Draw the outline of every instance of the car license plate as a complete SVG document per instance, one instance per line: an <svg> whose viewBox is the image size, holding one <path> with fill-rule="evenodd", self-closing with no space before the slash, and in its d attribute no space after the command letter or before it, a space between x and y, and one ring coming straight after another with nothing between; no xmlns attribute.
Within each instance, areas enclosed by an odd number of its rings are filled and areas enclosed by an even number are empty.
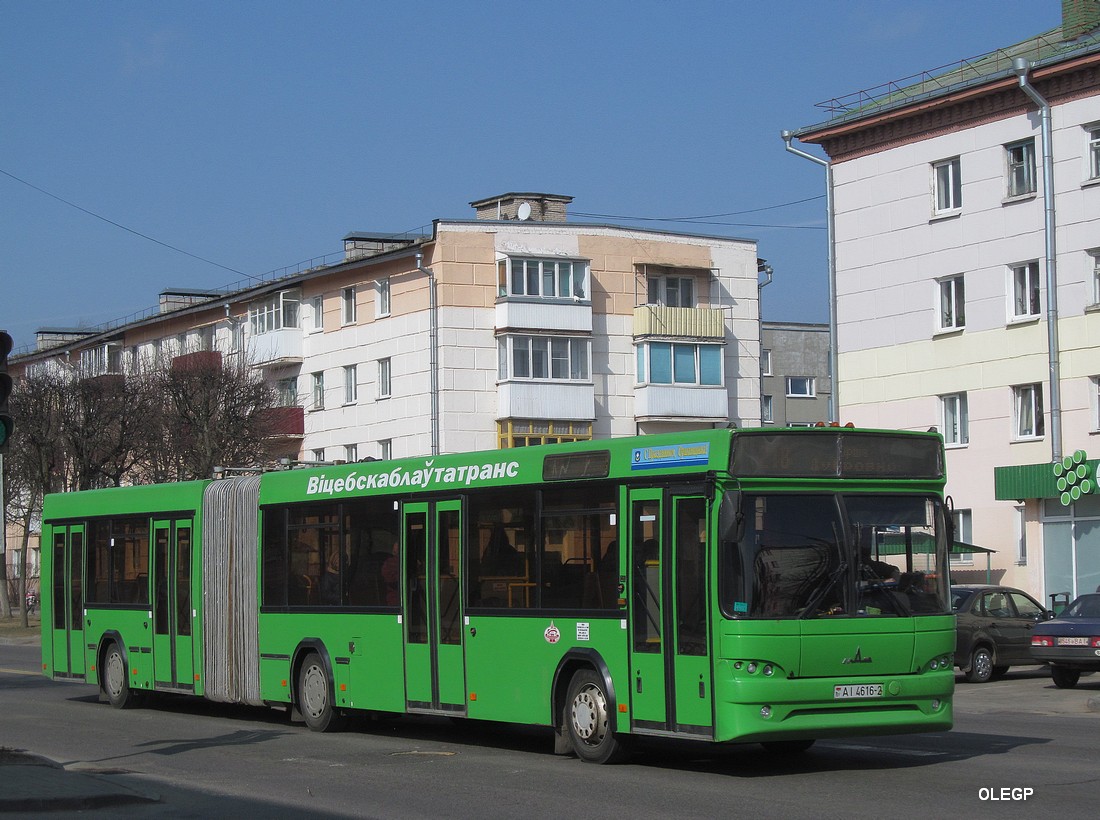
<svg viewBox="0 0 1100 820"><path fill-rule="evenodd" d="M834 699L878 698L883 696L883 684L848 684L834 686Z"/></svg>
<svg viewBox="0 0 1100 820"><path fill-rule="evenodd" d="M1089 642L1089 637L1058 637L1056 640L1056 644L1062 646L1087 646Z"/></svg>

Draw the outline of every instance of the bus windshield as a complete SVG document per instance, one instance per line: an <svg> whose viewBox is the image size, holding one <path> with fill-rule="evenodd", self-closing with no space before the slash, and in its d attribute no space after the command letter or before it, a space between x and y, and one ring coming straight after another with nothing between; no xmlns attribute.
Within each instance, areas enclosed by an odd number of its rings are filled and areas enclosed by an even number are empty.
<svg viewBox="0 0 1100 820"><path fill-rule="evenodd" d="M723 611L730 617L806 619L824 617L906 616L949 613L945 567L948 547L947 529L941 503L933 497L920 495L744 494L726 499L721 571Z"/></svg>

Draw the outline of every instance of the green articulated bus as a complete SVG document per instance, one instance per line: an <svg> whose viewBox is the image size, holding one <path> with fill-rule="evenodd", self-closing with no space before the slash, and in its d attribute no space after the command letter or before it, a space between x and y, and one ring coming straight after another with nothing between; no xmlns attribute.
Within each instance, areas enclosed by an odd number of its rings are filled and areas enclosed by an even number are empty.
<svg viewBox="0 0 1100 820"><path fill-rule="evenodd" d="M714 430L277 471L261 475L50 495L45 501L42 534L43 671L50 678L91 682L112 705L126 707L155 692L187 693L221 702L284 707L315 731L335 730L353 712L433 714L554 727L556 751L599 763L621 758L632 736L676 737L712 742L759 742L776 751L801 751L818 738L947 730L952 726L954 619L949 606L947 567L952 539L941 438L935 434L833 428Z"/></svg>

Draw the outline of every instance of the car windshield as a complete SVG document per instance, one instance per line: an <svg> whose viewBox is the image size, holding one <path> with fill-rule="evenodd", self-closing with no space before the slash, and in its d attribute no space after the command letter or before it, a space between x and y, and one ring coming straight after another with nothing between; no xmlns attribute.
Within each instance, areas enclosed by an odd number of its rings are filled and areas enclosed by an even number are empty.
<svg viewBox="0 0 1100 820"><path fill-rule="evenodd" d="M1100 594L1087 594L1079 597L1071 603L1061 615L1061 617L1068 618L1100 618Z"/></svg>

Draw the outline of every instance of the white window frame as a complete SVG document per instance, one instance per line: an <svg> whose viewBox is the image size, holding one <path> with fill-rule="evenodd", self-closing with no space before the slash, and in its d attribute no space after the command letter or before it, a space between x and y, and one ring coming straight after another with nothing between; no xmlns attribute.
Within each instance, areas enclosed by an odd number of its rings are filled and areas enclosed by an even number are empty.
<svg viewBox="0 0 1100 820"><path fill-rule="evenodd" d="M961 157L957 156L932 163L933 191L933 213L937 215L952 214L962 209Z"/></svg>
<svg viewBox="0 0 1100 820"><path fill-rule="evenodd" d="M311 450L312 457L312 461L315 462L321 463L325 462L325 452L324 448L320 448Z"/></svg>
<svg viewBox="0 0 1100 820"><path fill-rule="evenodd" d="M1032 195L1037 191L1036 182L1035 142L1034 137L1005 145L1006 187L1006 198L1012 198Z"/></svg>
<svg viewBox="0 0 1100 820"><path fill-rule="evenodd" d="M1013 408L1014 440L1035 440L1043 438L1045 431L1045 426L1042 387L1040 383L1013 386Z"/></svg>
<svg viewBox="0 0 1100 820"><path fill-rule="evenodd" d="M941 417L943 434L945 446L952 447L961 447L969 444L969 426L967 392L960 392L941 396Z"/></svg>
<svg viewBox="0 0 1100 820"><path fill-rule="evenodd" d="M378 290L377 311L376 316L380 318L391 315L391 280L388 276L378 280L377 286Z"/></svg>
<svg viewBox="0 0 1100 820"><path fill-rule="evenodd" d="M652 340L636 344L636 385L662 385L676 387L724 387L724 359L722 346L713 344L661 341ZM668 373L668 379L654 375L655 350L660 351L660 357ZM704 355L709 373L717 365L717 382L713 380L703 381ZM690 367L692 377L687 379L685 370ZM688 366L688 355L691 362Z"/></svg>
<svg viewBox="0 0 1100 820"><path fill-rule="evenodd" d="M282 407L294 407L298 406L298 392L297 388L298 378L295 376L284 378L276 381L276 405Z"/></svg>
<svg viewBox="0 0 1100 820"><path fill-rule="evenodd" d="M952 520L954 525L954 540L968 544L973 543L972 537L973 517L972 511L968 509L956 509L951 511ZM956 554L952 550L949 554L949 563L956 564L969 565L973 563L973 553Z"/></svg>
<svg viewBox="0 0 1100 820"><path fill-rule="evenodd" d="M325 389L324 378L324 371L312 372L311 407L309 408L313 411L323 410L325 405L324 398Z"/></svg>
<svg viewBox="0 0 1100 820"><path fill-rule="evenodd" d="M1100 304L1100 249L1091 249L1088 253L1092 268L1091 271L1091 300L1090 305L1095 306Z"/></svg>
<svg viewBox="0 0 1100 820"><path fill-rule="evenodd" d="M959 274L936 280L936 299L937 329L944 332L961 330L965 328L965 280L963 274Z"/></svg>
<svg viewBox="0 0 1100 820"><path fill-rule="evenodd" d="M392 439L381 439L378 441L379 451L379 456L381 460L388 460L392 459Z"/></svg>
<svg viewBox="0 0 1100 820"><path fill-rule="evenodd" d="M1041 314L1041 287L1039 263L1035 260L1010 266L1009 271L1011 297L1010 312L1010 319L1014 321L1037 319Z"/></svg>
<svg viewBox="0 0 1100 820"><path fill-rule="evenodd" d="M358 399L358 388L357 365L352 365L344 366L343 370L344 376L344 404L349 405L357 403Z"/></svg>
<svg viewBox="0 0 1100 820"><path fill-rule="evenodd" d="M530 335L509 334L498 338L498 376L503 381L532 381L586 383L591 383L591 341L589 337L571 336Z"/></svg>
<svg viewBox="0 0 1100 820"><path fill-rule="evenodd" d="M345 454L345 461L349 463L354 463L358 461L358 444L348 444L344 446Z"/></svg>
<svg viewBox="0 0 1100 820"><path fill-rule="evenodd" d="M251 335L258 335L287 328L299 328L300 293L296 290L292 291L282 291L268 296L249 305L248 312Z"/></svg>
<svg viewBox="0 0 1100 820"><path fill-rule="evenodd" d="M1100 374L1090 377L1091 432L1100 432Z"/></svg>
<svg viewBox="0 0 1100 820"><path fill-rule="evenodd" d="M1018 504L1015 508L1015 514L1014 518L1015 524L1016 546L1016 564L1020 566L1026 566L1028 563L1028 552L1026 518L1026 507Z"/></svg>
<svg viewBox="0 0 1100 820"><path fill-rule="evenodd" d="M392 362L391 358L387 357L378 359L378 390L377 399L383 399L392 397Z"/></svg>
<svg viewBox="0 0 1100 820"><path fill-rule="evenodd" d="M1100 180L1100 122L1086 126L1088 138L1087 150L1088 164L1088 180Z"/></svg>
<svg viewBox="0 0 1100 820"><path fill-rule="evenodd" d="M774 423L773 396L765 394L761 396L761 422L764 424L770 424Z"/></svg>
<svg viewBox="0 0 1100 820"><path fill-rule="evenodd" d="M788 376L786 379L786 397L791 398L816 398L816 381L814 377L806 376ZM794 388L801 383L806 389L795 391Z"/></svg>
<svg viewBox="0 0 1100 820"><path fill-rule="evenodd" d="M356 288L352 286L343 288L341 292L341 303L342 307L341 320L342 326L354 325L357 321Z"/></svg>
<svg viewBox="0 0 1100 820"><path fill-rule="evenodd" d="M772 353L771 349L761 348L761 374L764 376L772 376Z"/></svg>
<svg viewBox="0 0 1100 820"><path fill-rule="evenodd" d="M516 297L561 300L587 300L589 296L589 262L585 260L529 257L507 257L498 260L498 292L501 297Z"/></svg>
<svg viewBox="0 0 1100 820"><path fill-rule="evenodd" d="M323 296L319 295L310 298L309 303L311 307L311 324L309 330L311 333L323 331Z"/></svg>

